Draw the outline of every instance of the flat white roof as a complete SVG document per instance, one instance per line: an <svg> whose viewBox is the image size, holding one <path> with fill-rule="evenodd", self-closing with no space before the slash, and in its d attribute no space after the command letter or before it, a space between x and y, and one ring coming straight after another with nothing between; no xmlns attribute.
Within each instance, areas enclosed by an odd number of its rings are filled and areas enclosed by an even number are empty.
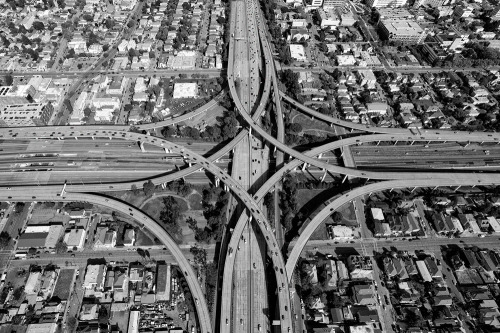
<svg viewBox="0 0 500 333"><path fill-rule="evenodd" d="M383 214L382 209L378 208L371 208L371 211L373 219L377 220L382 221L385 219Z"/></svg>
<svg viewBox="0 0 500 333"><path fill-rule="evenodd" d="M176 83L174 87L173 98L184 98L197 97L198 93L198 88L197 83L192 82L194 83Z"/></svg>
<svg viewBox="0 0 500 333"><path fill-rule="evenodd" d="M292 58L298 60L302 61L306 60L305 51L304 47L302 45L298 44L291 44L289 45L290 49L290 53Z"/></svg>

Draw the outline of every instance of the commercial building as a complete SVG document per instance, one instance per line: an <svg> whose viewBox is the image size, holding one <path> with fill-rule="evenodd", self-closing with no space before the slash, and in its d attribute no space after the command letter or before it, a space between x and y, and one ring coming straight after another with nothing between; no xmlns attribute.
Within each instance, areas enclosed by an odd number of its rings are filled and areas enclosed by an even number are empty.
<svg viewBox="0 0 500 333"><path fill-rule="evenodd" d="M84 288L89 290L91 289L100 290L102 289L104 285L105 275L105 265L88 265L87 267L87 271L85 277L83 287L84 285Z"/></svg>
<svg viewBox="0 0 500 333"><path fill-rule="evenodd" d="M114 76L111 81L109 85L107 86L106 93L109 95L117 95L121 96L125 90L126 87L129 79L125 77L119 76Z"/></svg>
<svg viewBox="0 0 500 333"><path fill-rule="evenodd" d="M356 58L352 55L337 55L336 57L338 66L352 66L356 64Z"/></svg>
<svg viewBox="0 0 500 333"><path fill-rule="evenodd" d="M139 327L140 311L139 311L133 310L135 311L130 311L129 323L128 328L128 333L138 333L139 331Z"/></svg>
<svg viewBox="0 0 500 333"><path fill-rule="evenodd" d="M88 93L86 92L82 92L74 103L73 106L73 111L70 118L69 123L71 125L80 125L84 122L81 120L85 117L84 112L84 110L87 104L88 100Z"/></svg>
<svg viewBox="0 0 500 333"><path fill-rule="evenodd" d="M41 272L36 272L32 271L29 276L24 287L24 292L28 295L37 295L40 289L40 282Z"/></svg>
<svg viewBox="0 0 500 333"><path fill-rule="evenodd" d="M326 9L335 8L335 9L339 8L343 8L346 7L348 2L345 0L324 0L323 4L323 8Z"/></svg>
<svg viewBox="0 0 500 333"><path fill-rule="evenodd" d="M173 96L174 99L183 98L194 98L198 97L198 87L196 82L192 82L194 83L175 83L174 89Z"/></svg>
<svg viewBox="0 0 500 333"><path fill-rule="evenodd" d="M407 1L405 0L368 0L367 4L371 7L377 8L390 7L401 7L405 5Z"/></svg>
<svg viewBox="0 0 500 333"><path fill-rule="evenodd" d="M181 51L175 56L169 57L167 61L167 68L178 69L193 69L195 68L196 60L196 52L194 51Z"/></svg>
<svg viewBox="0 0 500 333"><path fill-rule="evenodd" d="M375 88L376 78L373 71L371 70L359 70L357 71L358 81L361 86L366 86L370 89Z"/></svg>
<svg viewBox="0 0 500 333"><path fill-rule="evenodd" d="M409 12L406 8L380 8L376 10L379 14L379 19L382 20L404 20L413 19L414 15Z"/></svg>
<svg viewBox="0 0 500 333"><path fill-rule="evenodd" d="M43 126L48 124L53 112L53 107L50 103L46 104L42 103L17 103L9 98L11 97L0 98L0 126L8 127L15 126Z"/></svg>
<svg viewBox="0 0 500 333"><path fill-rule="evenodd" d="M123 245L126 246L133 246L135 241L135 230L133 229L127 229L124 233Z"/></svg>
<svg viewBox="0 0 500 333"><path fill-rule="evenodd" d="M48 232L35 232L33 233L23 233L19 238L17 246L18 249L40 248L44 248L46 240L48 236Z"/></svg>
<svg viewBox="0 0 500 333"><path fill-rule="evenodd" d="M408 43L419 44L423 42L426 36L426 30L422 29L419 24L414 21L410 20L381 20L379 24L382 33L388 40L395 41L399 41L404 43Z"/></svg>
<svg viewBox="0 0 500 333"><path fill-rule="evenodd" d="M170 264L157 264L156 287L157 301L170 301L170 294L171 284L170 286L171 278L171 268Z"/></svg>
<svg viewBox="0 0 500 333"><path fill-rule="evenodd" d="M413 7L416 8L423 6L427 7L427 6L435 8L441 7L443 5L444 1L445 0L416 0L414 3Z"/></svg>
<svg viewBox="0 0 500 333"><path fill-rule="evenodd" d="M335 27L340 25L340 19L336 12L336 10L332 8L333 9L329 9L321 10L323 9L318 9L318 13L321 19L320 26L321 24L321 28L325 28L330 26L334 26Z"/></svg>
<svg viewBox="0 0 500 333"><path fill-rule="evenodd" d="M26 333L55 333L57 329L57 323L42 323L40 324L29 324L27 328Z"/></svg>
<svg viewBox="0 0 500 333"><path fill-rule="evenodd" d="M47 237L45 241L45 248L50 249L52 249L56 247L56 245L60 238L65 228L61 225L50 225Z"/></svg>
<svg viewBox="0 0 500 333"><path fill-rule="evenodd" d="M70 249L75 248L78 250L82 250L84 245L86 234L86 230L84 229L71 229L70 231L66 233L64 237L64 241Z"/></svg>
<svg viewBox="0 0 500 333"><path fill-rule="evenodd" d="M299 44L290 44L289 46L291 58L297 61L306 61L307 59L306 60L305 50L303 46Z"/></svg>

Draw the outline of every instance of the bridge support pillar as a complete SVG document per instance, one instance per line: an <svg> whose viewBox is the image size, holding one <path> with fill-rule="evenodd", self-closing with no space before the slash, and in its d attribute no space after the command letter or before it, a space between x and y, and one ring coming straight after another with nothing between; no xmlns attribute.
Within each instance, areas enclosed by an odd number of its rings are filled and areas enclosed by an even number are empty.
<svg viewBox="0 0 500 333"><path fill-rule="evenodd" d="M90 137L93 139L91 140L95 140L95 137L94 136Z"/></svg>
<svg viewBox="0 0 500 333"><path fill-rule="evenodd" d="M446 140L442 143L446 144L447 142L447 140Z"/></svg>
<svg viewBox="0 0 500 333"><path fill-rule="evenodd" d="M192 168L192 163L191 162L188 163L190 168L191 166Z"/></svg>
<svg viewBox="0 0 500 333"><path fill-rule="evenodd" d="M415 141L413 141L412 140L411 145L413 145Z"/></svg>
<svg viewBox="0 0 500 333"><path fill-rule="evenodd" d="M395 145L397 145L398 141L397 139L394 144Z"/></svg>
<svg viewBox="0 0 500 333"><path fill-rule="evenodd" d="M302 171L305 171L307 169L308 165L307 163L304 163L302 167Z"/></svg>
<svg viewBox="0 0 500 333"><path fill-rule="evenodd" d="M439 186L436 186L432 189L434 190L438 189Z"/></svg>
<svg viewBox="0 0 500 333"><path fill-rule="evenodd" d="M378 141L377 144L377 146L379 146L381 141Z"/></svg>
<svg viewBox="0 0 500 333"><path fill-rule="evenodd" d="M333 127L335 125L332 123L331 122L330 127Z"/></svg>
<svg viewBox="0 0 500 333"><path fill-rule="evenodd" d="M220 179L217 177L215 177L215 186L218 187L219 187L220 183Z"/></svg>
<svg viewBox="0 0 500 333"><path fill-rule="evenodd" d="M394 189L395 188L391 188L389 192L392 192Z"/></svg>
<svg viewBox="0 0 500 333"><path fill-rule="evenodd" d="M144 142L140 141L140 144L139 145L142 152L146 152L145 148L144 147Z"/></svg>
<svg viewBox="0 0 500 333"><path fill-rule="evenodd" d="M485 141L481 141L480 145L482 145L484 142Z"/></svg>
<svg viewBox="0 0 500 333"><path fill-rule="evenodd" d="M75 136L75 140L78 140L78 137Z"/></svg>
<svg viewBox="0 0 500 333"><path fill-rule="evenodd" d="M475 188L476 186L477 185L472 185L472 188Z"/></svg>
<svg viewBox="0 0 500 333"><path fill-rule="evenodd" d="M415 187L409 192L412 193L415 191L417 187Z"/></svg>
<svg viewBox="0 0 500 333"><path fill-rule="evenodd" d="M109 140L112 140L112 138L113 137L109 136Z"/></svg>
<svg viewBox="0 0 500 333"><path fill-rule="evenodd" d="M320 179L320 182L324 182L327 174L326 170Z"/></svg>
<svg viewBox="0 0 500 333"><path fill-rule="evenodd" d="M61 140L61 138L59 137L56 139Z"/></svg>
<svg viewBox="0 0 500 333"><path fill-rule="evenodd" d="M167 154L171 153L170 149L168 148L164 148L165 153Z"/></svg>
<svg viewBox="0 0 500 333"><path fill-rule="evenodd" d="M342 181L343 184L347 179L349 177L346 175L345 175Z"/></svg>
<svg viewBox="0 0 500 333"><path fill-rule="evenodd" d="M318 159L321 159L323 155L323 153L321 153L318 155Z"/></svg>
<svg viewBox="0 0 500 333"><path fill-rule="evenodd" d="M427 144L428 145L432 142L430 141L428 141Z"/></svg>
<svg viewBox="0 0 500 333"><path fill-rule="evenodd" d="M369 198L371 196L373 192L370 192L368 195Z"/></svg>
<svg viewBox="0 0 500 333"><path fill-rule="evenodd" d="M454 192L455 192L461 188L461 185L457 186L454 190Z"/></svg>
<svg viewBox="0 0 500 333"><path fill-rule="evenodd" d="M341 153L340 157L343 157L344 152L344 148L343 147L339 148L341 149Z"/></svg>
<svg viewBox="0 0 500 333"><path fill-rule="evenodd" d="M225 183L224 186L224 191L227 192L229 191L229 189L227 185Z"/></svg>

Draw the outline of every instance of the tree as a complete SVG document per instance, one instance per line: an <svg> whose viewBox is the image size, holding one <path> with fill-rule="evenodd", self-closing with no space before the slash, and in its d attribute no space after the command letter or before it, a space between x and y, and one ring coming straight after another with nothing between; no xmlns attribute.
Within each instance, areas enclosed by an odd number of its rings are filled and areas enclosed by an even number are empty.
<svg viewBox="0 0 500 333"><path fill-rule="evenodd" d="M340 223L342 221L343 217L343 215L339 212L337 211L332 214L332 218L335 223Z"/></svg>
<svg viewBox="0 0 500 333"><path fill-rule="evenodd" d="M13 297L16 301L20 300L20 299L23 294L24 290L24 286L19 286L21 287L16 288L13 293Z"/></svg>
<svg viewBox="0 0 500 333"><path fill-rule="evenodd" d="M115 23L113 19L111 18L107 18L105 22L105 25L107 29L109 29L113 28L113 27Z"/></svg>
<svg viewBox="0 0 500 333"><path fill-rule="evenodd" d="M77 324L77 322L78 322L76 317L69 317L67 323L68 327L70 332L74 330L76 328Z"/></svg>
<svg viewBox="0 0 500 333"><path fill-rule="evenodd" d="M77 66L77 68L81 70L83 67L83 66L80 62Z"/></svg>
<svg viewBox="0 0 500 333"><path fill-rule="evenodd" d="M82 18L87 21L90 22L94 21L93 20L93 15L89 14L90 13L86 13L82 15Z"/></svg>
<svg viewBox="0 0 500 333"><path fill-rule="evenodd" d="M0 249L2 249L6 248L9 244L11 240L11 236L7 232L3 231L0 234Z"/></svg>
<svg viewBox="0 0 500 333"><path fill-rule="evenodd" d="M13 84L13 79L12 75L9 74L5 76L4 79L6 85L8 85L8 86Z"/></svg>
<svg viewBox="0 0 500 333"><path fill-rule="evenodd" d="M92 111L91 110L89 107L86 107L84 110L84 113L85 117L88 117L86 118L90 117Z"/></svg>
<svg viewBox="0 0 500 333"><path fill-rule="evenodd" d="M150 51L149 53L149 57L150 59L154 59L155 57L155 52L154 51Z"/></svg>
<svg viewBox="0 0 500 333"><path fill-rule="evenodd" d="M139 190L135 184L134 183L131 187L131 190L133 194L137 196L140 193Z"/></svg>
<svg viewBox="0 0 500 333"><path fill-rule="evenodd" d="M74 49L72 48L70 48L67 53L66 58L71 58L75 57L76 53Z"/></svg>
<svg viewBox="0 0 500 333"><path fill-rule="evenodd" d="M149 180L143 184L143 191L146 196L149 197L153 195L155 191L155 186L151 180Z"/></svg>
<svg viewBox="0 0 500 333"><path fill-rule="evenodd" d="M67 252L68 248L67 244L63 241L61 240L56 244L55 249L56 253L60 254L65 253Z"/></svg>
<svg viewBox="0 0 500 333"><path fill-rule="evenodd" d="M40 31L44 30L45 28L44 24L42 22L38 21L34 21L32 25L33 29Z"/></svg>
<svg viewBox="0 0 500 333"><path fill-rule="evenodd" d="M172 236L180 234L180 228L178 224L178 220L181 214L179 205L175 199L170 196L163 198L164 209L160 213L159 220L165 224L165 228Z"/></svg>

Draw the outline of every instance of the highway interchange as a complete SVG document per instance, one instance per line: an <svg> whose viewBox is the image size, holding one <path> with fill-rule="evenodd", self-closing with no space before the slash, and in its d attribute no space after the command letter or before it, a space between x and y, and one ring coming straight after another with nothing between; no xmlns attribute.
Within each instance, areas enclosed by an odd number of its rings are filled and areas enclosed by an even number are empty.
<svg viewBox="0 0 500 333"><path fill-rule="evenodd" d="M428 130L416 131L392 128L380 128L347 122L321 114L300 104L278 91L276 74L262 18L254 1L236 1L231 3L238 8L231 20L231 31L235 33L230 42L229 65L227 73L230 92L240 114L248 126L226 145L211 156L204 157L202 152L147 134L131 132L124 126L92 126L21 128L0 128L0 137L4 140L30 140L34 142L44 140L72 142L68 145L88 147L90 142L107 140L136 143L143 148L156 147L168 154L180 155L189 166L178 171L152 178L155 184L165 183L188 175L201 169L206 170L228 187L245 208L231 235L225 260L222 291L220 323L212 322L204 296L190 264L183 253L167 233L152 219L136 208L96 193L106 191L129 190L132 184L141 187L145 180L66 185L66 191L61 193L64 178L59 178L60 185L40 186L36 183L26 186L14 186L5 181L0 198L5 201L84 201L108 207L132 217L151 231L165 244L184 272L193 296L197 299L196 306L201 332L228 332L238 326L244 326L244 331L250 331L258 325L270 325L258 318L259 323L251 323L250 318L229 318L233 301L239 304L248 300L242 297L233 300L234 269L238 246L245 250L241 255L245 257L263 245L259 245L255 230L262 235L267 247L267 253L272 260L278 287L278 315L281 332L293 332L292 308L290 301L289 285L295 265L309 238L318 225L342 205L369 193L395 188L475 185L500 185L500 175L492 173L450 172L408 172L360 170L354 167L334 165L322 161L319 155L345 147L380 142L439 142L452 141L466 144L483 142L497 144L500 138L497 133L468 133ZM286 264L277 237L262 210L261 202L266 193L278 186L282 177L305 163L336 174L383 181L356 188L334 199L311 220L294 243ZM284 144L281 99L313 117L330 124L373 134L348 137L322 145L306 152L299 152ZM214 163L235 148L234 165L240 163L247 164L251 156L251 144L255 136L280 150L277 156L277 171L250 195L248 189L255 180L243 166L229 175L222 165ZM279 134L274 138L261 127L259 119L272 93ZM139 126L139 130L150 130L183 121L175 118L160 123ZM194 112L205 112L215 105L215 100ZM241 247L242 236L257 247ZM246 13L245 20L235 20L237 14ZM265 253L261 253L261 261L255 263L263 268ZM239 54L239 59L248 59L248 61L235 61L235 52ZM252 310L242 308L240 317ZM247 157L241 156L246 146L249 152ZM284 161L284 154L289 154L293 159ZM184 121L195 114L182 115ZM249 265L253 265L255 260L244 261ZM266 275L255 275L259 280ZM262 90L259 82L264 79ZM252 300L249 309L256 304ZM236 173L241 179L234 179ZM257 172L262 174L264 168Z"/></svg>

